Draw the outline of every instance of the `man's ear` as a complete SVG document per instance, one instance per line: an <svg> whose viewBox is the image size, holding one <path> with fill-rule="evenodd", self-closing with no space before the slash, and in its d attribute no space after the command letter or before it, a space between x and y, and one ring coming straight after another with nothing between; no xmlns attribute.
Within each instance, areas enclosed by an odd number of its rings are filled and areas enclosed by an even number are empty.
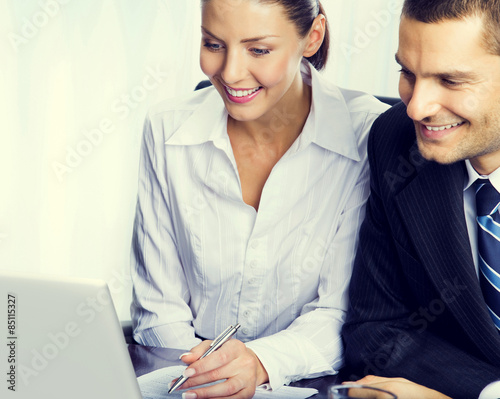
<svg viewBox="0 0 500 399"><path fill-rule="evenodd" d="M312 56L318 51L322 44L324 39L326 28L326 19L323 14L319 14L315 19L307 36L307 40L305 49L302 55L307 58Z"/></svg>

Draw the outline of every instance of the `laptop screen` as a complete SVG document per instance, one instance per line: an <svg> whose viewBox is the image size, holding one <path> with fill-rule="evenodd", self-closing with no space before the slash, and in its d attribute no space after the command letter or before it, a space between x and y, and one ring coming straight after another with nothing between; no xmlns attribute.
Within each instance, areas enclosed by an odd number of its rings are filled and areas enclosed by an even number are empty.
<svg viewBox="0 0 500 399"><path fill-rule="evenodd" d="M0 325L4 342L0 343L0 369L5 371L1 391L15 393L12 397L25 399L46 398L98 399L102 398L141 399L140 392L122 332L107 285L103 281L95 280L26 275L0 271L0 312Z"/></svg>

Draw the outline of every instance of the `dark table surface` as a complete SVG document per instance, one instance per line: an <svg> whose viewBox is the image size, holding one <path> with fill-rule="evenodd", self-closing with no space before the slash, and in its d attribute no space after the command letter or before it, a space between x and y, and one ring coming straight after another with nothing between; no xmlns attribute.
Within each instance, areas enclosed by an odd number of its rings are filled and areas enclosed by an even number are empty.
<svg viewBox="0 0 500 399"><path fill-rule="evenodd" d="M179 350L164 348L142 346L142 345L129 344L128 349L135 371L137 377L155 370L166 367L184 364L177 358L184 352ZM336 375L310 379L306 379L292 383L292 386L315 388L320 392L312 397L316 399L327 399L327 386L340 383L342 380L342 376Z"/></svg>

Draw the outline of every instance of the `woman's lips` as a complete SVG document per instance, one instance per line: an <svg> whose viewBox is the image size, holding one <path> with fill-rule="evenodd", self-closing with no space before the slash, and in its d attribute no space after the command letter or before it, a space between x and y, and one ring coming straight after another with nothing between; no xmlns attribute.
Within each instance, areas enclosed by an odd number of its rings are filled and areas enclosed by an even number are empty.
<svg viewBox="0 0 500 399"><path fill-rule="evenodd" d="M240 104L249 102L253 100L261 91L263 87L259 87L250 89L235 89L224 85L225 91L227 96L230 101Z"/></svg>

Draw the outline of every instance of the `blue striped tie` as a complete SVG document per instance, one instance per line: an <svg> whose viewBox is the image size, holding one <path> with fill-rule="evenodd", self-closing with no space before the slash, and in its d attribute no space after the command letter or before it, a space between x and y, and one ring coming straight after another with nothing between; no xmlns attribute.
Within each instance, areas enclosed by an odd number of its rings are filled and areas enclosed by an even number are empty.
<svg viewBox="0 0 500 399"><path fill-rule="evenodd" d="M500 217L499 213L500 195L492 185L488 179L479 179L475 182L476 194L476 201L478 232L479 276L481 288L490 314L498 330L500 331Z"/></svg>

